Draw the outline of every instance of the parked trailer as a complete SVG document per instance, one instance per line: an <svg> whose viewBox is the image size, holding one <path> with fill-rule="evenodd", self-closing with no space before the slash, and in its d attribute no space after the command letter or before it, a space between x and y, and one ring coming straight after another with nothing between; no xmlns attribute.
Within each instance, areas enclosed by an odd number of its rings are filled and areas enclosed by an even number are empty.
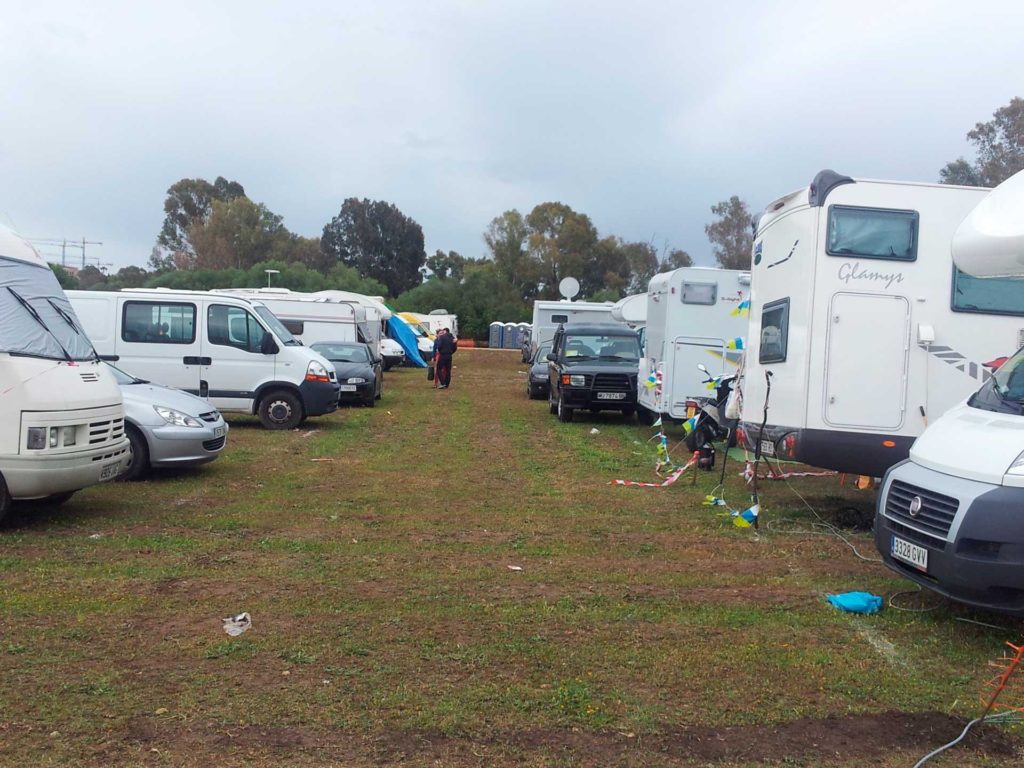
<svg viewBox="0 0 1024 768"><path fill-rule="evenodd" d="M710 396L705 383L706 375L696 367L702 363L712 375L736 372L742 355L741 346L734 341L746 333L747 317L741 305L749 296L750 272L699 267L687 267L656 275L650 282L646 298L645 348L639 367L640 388L638 397L642 418L660 417L672 420L684 420L694 415L697 402ZM645 382L653 374L660 380L657 386L647 386Z"/></svg>
<svg viewBox="0 0 1024 768"><path fill-rule="evenodd" d="M917 584L963 603L1024 616L1024 522L1020 513L1024 503L1024 349L1020 350L997 370L973 395L933 422L913 444L908 459L887 471L878 498L874 527L876 545L888 567ZM1018 313L1024 312L1024 171L1009 179L984 198L955 232L951 251L956 266L974 275L977 282L974 298L1007 307L1011 291L1016 297L1012 304Z"/></svg>
<svg viewBox="0 0 1024 768"><path fill-rule="evenodd" d="M5 227L0 226L0 391L0 519L7 514L13 500L44 498L59 504L80 489L118 476L129 457L121 390L108 368L97 359L90 341L81 330L82 324L47 263L29 243Z"/></svg>
<svg viewBox="0 0 1024 768"><path fill-rule="evenodd" d="M743 392L742 432L750 448L759 441L764 453L845 472L876 476L907 457L910 446L925 427L990 377L992 361L1012 353L1018 346L1024 311L1020 291L996 290L954 269L949 247L955 228L983 197L987 190L944 185L855 179L823 170L809 186L770 203L757 224L753 253L753 285ZM765 372L773 373L766 431L759 430L766 394Z"/></svg>

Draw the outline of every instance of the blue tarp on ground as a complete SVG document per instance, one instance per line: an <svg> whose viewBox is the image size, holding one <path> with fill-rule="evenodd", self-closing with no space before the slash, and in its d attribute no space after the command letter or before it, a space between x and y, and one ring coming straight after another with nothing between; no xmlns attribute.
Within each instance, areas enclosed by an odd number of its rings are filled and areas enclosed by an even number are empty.
<svg viewBox="0 0 1024 768"><path fill-rule="evenodd" d="M401 345L406 354L406 364L410 364L424 368L428 366L422 358L417 345L417 338L406 322L396 314L392 314L392 316L388 321L388 336Z"/></svg>

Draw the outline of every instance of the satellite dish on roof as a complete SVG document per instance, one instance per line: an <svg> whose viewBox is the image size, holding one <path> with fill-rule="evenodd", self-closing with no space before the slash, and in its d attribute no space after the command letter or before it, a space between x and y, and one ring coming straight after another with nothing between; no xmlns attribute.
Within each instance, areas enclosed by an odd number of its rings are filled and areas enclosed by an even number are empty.
<svg viewBox="0 0 1024 768"><path fill-rule="evenodd" d="M579 293L580 287L578 280L572 277L566 277L560 281L559 286L560 295L569 300L575 297Z"/></svg>

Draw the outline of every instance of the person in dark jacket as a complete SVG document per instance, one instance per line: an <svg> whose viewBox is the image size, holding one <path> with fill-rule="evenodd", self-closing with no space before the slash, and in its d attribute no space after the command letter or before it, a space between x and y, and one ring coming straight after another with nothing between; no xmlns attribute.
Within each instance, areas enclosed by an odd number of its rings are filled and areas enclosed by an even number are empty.
<svg viewBox="0 0 1024 768"><path fill-rule="evenodd" d="M452 357L457 350L457 341L447 329L441 329L434 342L434 354L436 362L436 372L438 388L445 389L450 385L452 369Z"/></svg>

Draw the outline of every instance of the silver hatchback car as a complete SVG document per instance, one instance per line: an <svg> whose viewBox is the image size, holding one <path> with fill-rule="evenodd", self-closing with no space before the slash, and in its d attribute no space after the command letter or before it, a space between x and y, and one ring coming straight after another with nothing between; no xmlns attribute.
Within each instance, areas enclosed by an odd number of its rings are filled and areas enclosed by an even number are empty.
<svg viewBox="0 0 1024 768"><path fill-rule="evenodd" d="M111 365L110 368L122 391L125 410L126 433L131 444L131 454L126 468L118 479L133 480L141 478L153 467L175 467L200 465L216 459L226 445L228 427L221 414L206 401L183 391L150 383L130 375Z"/></svg>

